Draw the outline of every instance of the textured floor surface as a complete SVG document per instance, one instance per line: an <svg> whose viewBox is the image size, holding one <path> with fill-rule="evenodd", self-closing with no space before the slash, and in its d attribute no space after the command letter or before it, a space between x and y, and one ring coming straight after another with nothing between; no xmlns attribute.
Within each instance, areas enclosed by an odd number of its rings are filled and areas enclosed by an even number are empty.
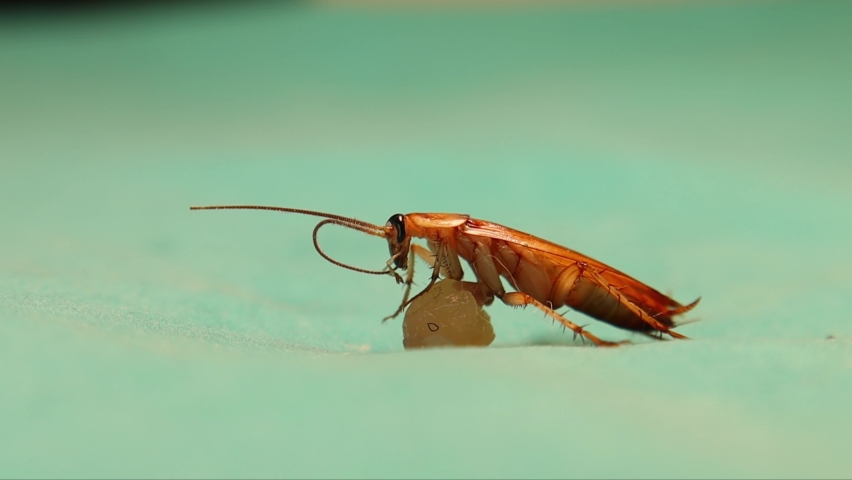
<svg viewBox="0 0 852 480"><path fill-rule="evenodd" d="M846 477L852 475L849 441L852 389L852 143L852 7L844 2L761 3L723 6L443 11L328 9L266 5L199 12L191 8L91 18L0 21L0 477ZM628 272L685 302L704 297L692 316L700 321L679 329L693 341L647 343L614 350L583 347L534 311L488 308L498 338L490 348L404 352L400 320L383 325L378 321L396 307L402 290L388 278L362 276L326 263L312 251L312 219L267 212L189 212L189 204L252 203L320 209L382 224L394 212L441 211L469 213L562 243ZM321 236L326 250L345 262L381 268L388 253L382 241L331 228ZM632 338L572 312L571 317L605 339Z"/></svg>

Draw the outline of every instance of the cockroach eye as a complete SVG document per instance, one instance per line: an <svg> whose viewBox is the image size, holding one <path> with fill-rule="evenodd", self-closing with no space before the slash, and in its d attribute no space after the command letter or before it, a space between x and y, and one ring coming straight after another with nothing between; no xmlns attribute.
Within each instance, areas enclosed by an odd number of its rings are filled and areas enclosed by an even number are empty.
<svg viewBox="0 0 852 480"><path fill-rule="evenodd" d="M406 236L404 221L404 216L401 214L394 214L389 218L388 223L396 229L397 233L397 237L396 239L397 243L401 243L405 240Z"/></svg>

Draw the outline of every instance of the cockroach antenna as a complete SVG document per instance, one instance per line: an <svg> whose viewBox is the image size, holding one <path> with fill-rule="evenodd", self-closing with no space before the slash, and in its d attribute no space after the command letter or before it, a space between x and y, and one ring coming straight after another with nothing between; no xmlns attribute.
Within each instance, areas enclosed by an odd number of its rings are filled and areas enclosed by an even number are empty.
<svg viewBox="0 0 852 480"><path fill-rule="evenodd" d="M334 224L359 231L377 237L386 238L387 234L386 229L377 225L352 218L343 216L310 210L282 207L250 205L219 205L215 206L191 206L189 210L265 210L299 214L326 218L315 226L313 233L313 244L318 254L334 265L361 273L376 275L390 275L395 277L399 283L403 281L390 265L391 260L385 269L379 270L372 270L356 267L337 261L324 252L318 241L317 234L320 228L329 224Z"/></svg>

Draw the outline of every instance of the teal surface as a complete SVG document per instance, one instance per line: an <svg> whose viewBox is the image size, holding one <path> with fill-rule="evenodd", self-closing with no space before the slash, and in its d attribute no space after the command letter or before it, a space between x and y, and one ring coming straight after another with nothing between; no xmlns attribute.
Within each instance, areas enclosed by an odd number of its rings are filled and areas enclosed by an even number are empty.
<svg viewBox="0 0 852 480"><path fill-rule="evenodd" d="M852 5L848 1L532 9L392 10L276 6L218 7L210 12L175 9L115 17L0 20L0 477L849 477L852 385L852 88ZM382 223L394 212L457 211L531 232L605 261L685 301L704 296L691 318L702 320L679 329L693 341L649 343L570 312L570 317L605 339L634 338L639 344L618 350L582 347L535 311L489 307L498 340L490 348L404 352L400 320L381 325L403 293L390 278L364 276L335 267L318 257L311 246L312 219L268 212L189 212L189 204L253 203L318 209ZM388 251L380 240L329 228L320 238L329 254L369 269L383 266Z"/></svg>

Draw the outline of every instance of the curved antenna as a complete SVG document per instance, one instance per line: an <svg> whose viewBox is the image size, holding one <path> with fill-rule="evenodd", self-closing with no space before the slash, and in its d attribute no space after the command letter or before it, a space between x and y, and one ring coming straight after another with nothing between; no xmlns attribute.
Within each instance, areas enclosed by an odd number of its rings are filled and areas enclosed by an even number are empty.
<svg viewBox="0 0 852 480"><path fill-rule="evenodd" d="M316 225L313 231L313 243L316 250L322 257L334 265L361 273L377 275L383 275L394 274L389 266L382 270L370 270L352 266L343 263L332 258L323 251L319 244L317 236L319 229L328 224L335 224L351 228L350 226L336 219L326 219Z"/></svg>
<svg viewBox="0 0 852 480"><path fill-rule="evenodd" d="M387 232L383 227L352 218L310 210L282 207L247 205L225 205L221 206L191 206L190 210L246 209L253 210L266 210L300 214L321 217L326 219L316 225L313 231L313 243L316 250L324 259L337 266L361 273L377 275L390 275L396 277L398 284L402 279L390 266L392 259L388 262L388 266L382 270L370 270L348 265L334 259L323 251L319 244L317 236L319 229L330 223L357 230L370 235L386 238Z"/></svg>
<svg viewBox="0 0 852 480"><path fill-rule="evenodd" d="M384 228L377 225L352 218L317 211L284 207L247 205L223 205L219 206L191 206L189 210L208 210L231 209L266 210L300 214L320 217L335 220L337 224L350 228L375 236L386 238L386 232Z"/></svg>

